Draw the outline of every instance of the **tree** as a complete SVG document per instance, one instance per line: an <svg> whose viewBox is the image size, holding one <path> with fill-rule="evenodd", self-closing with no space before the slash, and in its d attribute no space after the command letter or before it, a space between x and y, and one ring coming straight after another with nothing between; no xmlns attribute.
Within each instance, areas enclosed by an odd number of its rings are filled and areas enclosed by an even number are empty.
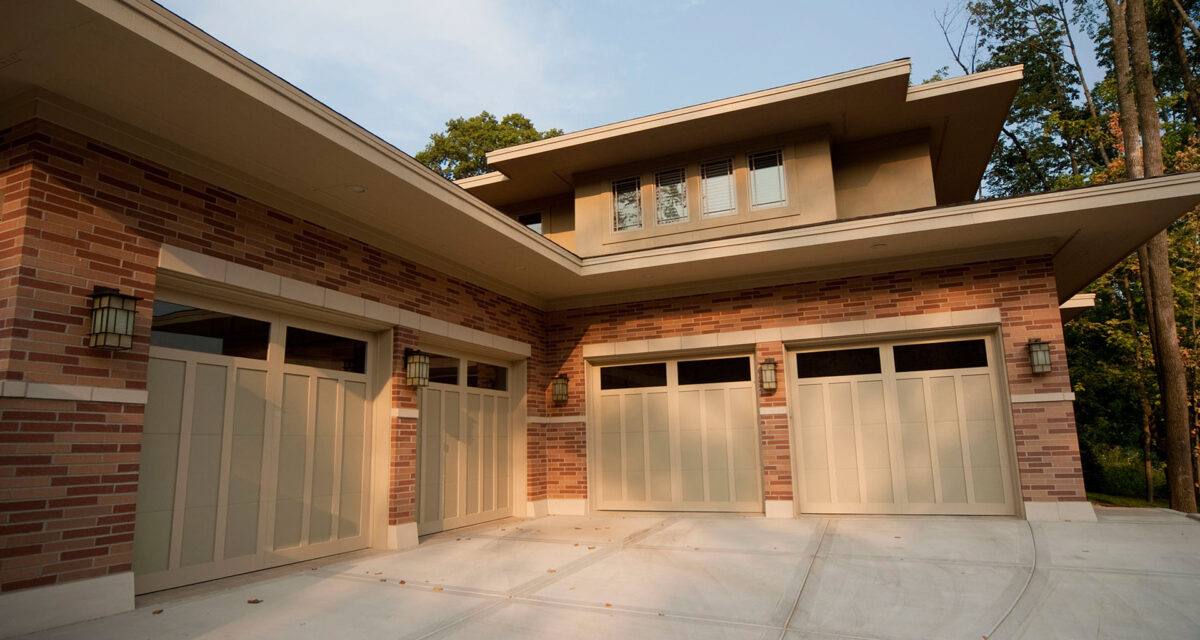
<svg viewBox="0 0 1200 640"><path fill-rule="evenodd" d="M489 112L483 111L478 115L467 118L460 117L447 121L443 132L432 134L426 147L414 156L417 160L447 178L453 180L479 175L487 172L486 154L490 151L560 135L562 131L558 129L539 131L527 117L519 113L508 114L499 120Z"/></svg>
<svg viewBox="0 0 1200 640"><path fill-rule="evenodd" d="M1187 381L1176 325L1174 288L1169 261L1169 241L1166 231L1161 231L1145 244L1147 261L1143 268L1149 272L1149 309L1166 419L1165 431L1171 508L1190 513L1197 511L1195 488L1193 479ZM1124 0L1132 75L1132 88L1136 97L1137 120L1142 142L1142 161L1146 178L1164 175L1163 147L1160 129L1161 123L1156 103L1158 95L1154 85L1154 70L1149 49L1145 0ZM1111 13L1118 13L1117 0L1109 0ZM1114 47L1114 55L1119 58L1125 53ZM1127 172L1135 164L1127 161ZM1119 26L1114 19L1114 34ZM1118 91L1129 92L1127 85Z"/></svg>
<svg viewBox="0 0 1200 640"><path fill-rule="evenodd" d="M1020 63L1025 76L995 148L983 184L983 195L1007 196L1200 169L1200 95L1195 64L1200 38L1198 0L951 0L960 3L937 16L952 60L965 74ZM1190 212L1088 288L1097 295L1097 308L1065 327L1085 470L1116 446L1126 452L1106 459L1128 461L1132 452L1141 459L1145 484L1128 495L1153 492L1154 477L1162 483L1162 459L1168 459L1173 482L1173 506L1193 509L1200 472L1200 442L1195 441L1200 418L1200 331L1196 329L1200 294L1200 213ZM1076 40L1080 34L1091 38L1104 76L1091 85ZM1190 477L1192 498L1181 496Z"/></svg>

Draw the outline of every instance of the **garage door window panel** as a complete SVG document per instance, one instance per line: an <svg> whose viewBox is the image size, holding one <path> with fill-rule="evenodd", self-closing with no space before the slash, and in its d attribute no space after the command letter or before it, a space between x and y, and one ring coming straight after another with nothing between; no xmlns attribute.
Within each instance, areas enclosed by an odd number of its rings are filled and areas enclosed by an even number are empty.
<svg viewBox="0 0 1200 640"><path fill-rule="evenodd" d="M799 379L841 376L878 374L882 371L879 348L858 348L834 350L802 352L796 354L796 372Z"/></svg>
<svg viewBox="0 0 1200 640"><path fill-rule="evenodd" d="M694 360L685 360L677 362L678 380L679 385L692 385L750 381L751 377L750 359L746 357Z"/></svg>
<svg viewBox="0 0 1200 640"><path fill-rule="evenodd" d="M340 336L288 326L284 359L285 363L353 373L366 373L366 342Z"/></svg>
<svg viewBox="0 0 1200 640"><path fill-rule="evenodd" d="M220 355L266 360L270 341L270 322L263 321L162 300L157 300L154 305L151 333L151 345Z"/></svg>
<svg viewBox="0 0 1200 640"><path fill-rule="evenodd" d="M893 346L896 372L900 373L922 371L985 367L989 365L984 340L963 340L958 341L900 345Z"/></svg>
<svg viewBox="0 0 1200 640"><path fill-rule="evenodd" d="M601 390L613 390L649 387L661 387L667 385L667 366L665 362L659 363L614 366L601 368L600 374Z"/></svg>

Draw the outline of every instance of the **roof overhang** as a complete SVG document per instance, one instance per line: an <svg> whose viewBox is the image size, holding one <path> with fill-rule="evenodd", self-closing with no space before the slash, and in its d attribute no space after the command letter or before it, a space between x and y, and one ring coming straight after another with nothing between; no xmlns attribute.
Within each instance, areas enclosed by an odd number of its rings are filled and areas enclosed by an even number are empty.
<svg viewBox="0 0 1200 640"><path fill-rule="evenodd" d="M1095 307L1096 303L1096 293L1079 293L1069 298L1059 306L1061 320L1065 323L1080 316L1090 309Z"/></svg>
<svg viewBox="0 0 1200 640"><path fill-rule="evenodd" d="M492 204L501 205L570 191L574 174L626 163L801 129L828 130L834 143L855 141L910 131L923 131L929 134L937 202L943 204L970 200L974 196L1022 76L1022 67L1015 66L909 87L911 62L904 59L598 127L494 151L487 156L494 173L458 181L459 185Z"/></svg>
<svg viewBox="0 0 1200 640"><path fill-rule="evenodd" d="M138 0L17 1L5 3L0 28L0 127L33 117L49 120L386 250L542 308L561 308L953 264L1020 255L1052 255L1062 302L1200 201L1200 174L1186 174L1059 192L856 219L642 251L583 259L530 231L335 112L155 4ZM920 90L929 101L948 88L935 84ZM895 72L908 63L894 63L883 82L897 82ZM350 184L366 187L366 193L353 193ZM908 87L896 88L908 100Z"/></svg>

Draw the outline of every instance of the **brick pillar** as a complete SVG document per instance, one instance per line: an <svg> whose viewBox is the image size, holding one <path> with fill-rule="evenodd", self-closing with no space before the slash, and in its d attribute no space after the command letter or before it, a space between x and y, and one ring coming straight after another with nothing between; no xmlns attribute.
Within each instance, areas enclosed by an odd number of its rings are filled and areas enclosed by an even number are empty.
<svg viewBox="0 0 1200 640"><path fill-rule="evenodd" d="M393 370L391 434L389 501L389 525L416 522L417 434L417 418L412 415L418 408L417 391L407 384L405 373L404 350L417 345L417 336L414 330L396 326L393 331Z"/></svg>
<svg viewBox="0 0 1200 640"><path fill-rule="evenodd" d="M762 482L768 515L791 517L792 513L793 487L790 448L789 418L787 410L787 387L784 362L785 350L781 341L756 344L756 357L753 366L757 367L767 359L772 359L776 364L777 389L773 392L762 392L760 380L757 394L759 411L760 451L763 473ZM755 380L762 373L755 370Z"/></svg>

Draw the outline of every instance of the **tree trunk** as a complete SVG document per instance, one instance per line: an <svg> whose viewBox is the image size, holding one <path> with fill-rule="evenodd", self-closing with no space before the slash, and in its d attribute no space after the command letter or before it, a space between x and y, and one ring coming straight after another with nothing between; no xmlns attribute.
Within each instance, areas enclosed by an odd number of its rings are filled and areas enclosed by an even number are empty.
<svg viewBox="0 0 1200 640"><path fill-rule="evenodd" d="M1173 0L1173 4L1181 18L1197 38L1200 39L1200 29L1190 17L1185 9L1179 0Z"/></svg>
<svg viewBox="0 0 1200 640"><path fill-rule="evenodd" d="M1181 14L1177 11L1168 11L1171 21L1172 41L1177 60L1179 64L1181 77L1186 93L1186 103L1194 124L1200 124L1200 93L1198 93L1195 78L1192 73L1190 59L1185 46Z"/></svg>
<svg viewBox="0 0 1200 640"><path fill-rule="evenodd" d="M1166 418L1165 436L1171 504L1172 509L1190 513L1196 512L1196 498L1193 478L1189 412L1188 413L1186 375L1175 322L1173 285L1169 262L1169 243L1165 230L1155 235L1146 245L1152 298L1150 318L1157 347L1158 365L1163 386L1161 392ZM1138 122L1141 135L1144 173L1146 177L1162 176L1164 170L1159 116L1155 102L1157 96L1153 81L1153 68L1149 51L1144 0L1126 0L1125 5L1133 85L1137 106Z"/></svg>

